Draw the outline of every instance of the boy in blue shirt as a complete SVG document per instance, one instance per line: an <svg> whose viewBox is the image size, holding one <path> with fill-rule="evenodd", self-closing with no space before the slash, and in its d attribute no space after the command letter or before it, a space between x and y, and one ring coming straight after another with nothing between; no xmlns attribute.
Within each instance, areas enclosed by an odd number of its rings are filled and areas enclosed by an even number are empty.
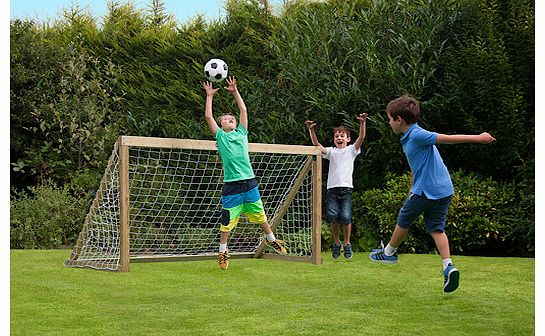
<svg viewBox="0 0 545 336"><path fill-rule="evenodd" d="M248 116L245 104L237 88L236 79L230 76L227 80L228 86L224 88L233 95L240 111L240 121L238 125L235 117L230 114L219 116L217 123L214 118L212 109L213 97L219 89L214 89L211 82L203 82L203 87L206 92L205 118L211 131L215 136L218 148L218 152L223 166L224 174L224 185L222 191L222 210L220 232L219 257L219 266L223 271L229 266L227 242L231 231L237 226L239 218L242 213L252 222L260 224L266 236L267 242L277 253L286 254L286 249L281 245L281 241L276 239L267 220L255 177L250 161L248 149Z"/></svg>
<svg viewBox="0 0 545 336"><path fill-rule="evenodd" d="M401 143L411 169L411 186L410 193L399 213L396 226L389 243L385 248L374 250L369 256L372 261L390 264L398 262L398 258L396 252L399 245L406 238L411 222L423 213L427 232L432 236L442 259L444 280L444 292L452 292L458 288L460 273L454 266L451 259L448 238L445 232L445 225L447 213L454 191L448 170L443 161L435 144L480 143L487 144L496 140L489 133L483 133L476 135L446 135L428 131L420 127L417 123L420 112L418 100L408 96L402 96L388 103L386 110L392 130L397 134L402 134Z"/></svg>

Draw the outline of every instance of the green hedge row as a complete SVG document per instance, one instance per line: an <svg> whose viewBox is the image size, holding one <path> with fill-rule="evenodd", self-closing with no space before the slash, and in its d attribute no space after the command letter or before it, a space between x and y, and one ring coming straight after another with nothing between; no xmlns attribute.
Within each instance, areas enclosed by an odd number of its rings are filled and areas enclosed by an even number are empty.
<svg viewBox="0 0 545 336"><path fill-rule="evenodd" d="M446 231L453 254L475 255L520 256L533 256L535 252L534 229L534 222L528 219L527 213L533 209L534 195L533 185L523 190L511 183L499 183L472 173L465 174L459 170L451 174L455 191L448 213ZM352 242L357 250L368 251L379 246L381 241L387 243L395 226L398 213L408 194L410 182L408 173L400 176L391 175L384 188L353 193L353 228ZM400 247L402 253L432 253L436 250L433 240L426 232L422 216L411 225L408 237ZM329 246L332 242L327 225L325 225L323 237L325 245Z"/></svg>
<svg viewBox="0 0 545 336"><path fill-rule="evenodd" d="M446 230L453 254L480 255L534 256L535 251L534 232L534 223L523 216L533 205L532 187L522 191L510 183L504 184L472 174L464 174L460 170L451 174L456 191L449 209ZM33 187L24 193L15 193L11 201L11 248L41 248L48 249L65 247L75 244L89 205L89 197L84 193L75 194L74 190L67 187L60 188L48 183L37 187ZM397 214L407 195L409 187L409 174L398 176L391 176L383 189L374 189L362 192L355 192L353 196L353 226L352 243L356 251L368 251L379 246L381 240L386 244L396 223ZM425 231L423 220L420 218L414 222L407 239L400 247L400 251L406 253L432 253L436 250L433 241ZM333 243L328 225L324 223L322 233L324 251Z"/></svg>
<svg viewBox="0 0 545 336"><path fill-rule="evenodd" d="M164 1L153 1L148 11L139 11L130 3L110 2L105 18L96 18L76 6L68 9L55 21L48 23L20 20L10 20L10 143L12 202L31 202L21 191L52 181L62 189L68 184L68 194L78 198L96 188L116 139L119 134L200 139L213 139L204 121L203 64L211 57L223 58L230 65L230 74L236 76L249 112L250 141L310 145L304 121L310 118L317 122L317 135L324 145L331 144L331 129L344 123L357 133L357 114L367 111L372 117L367 126L367 137L355 166L354 182L357 193L386 186L389 173L399 176L409 170L397 138L388 126L384 110L389 100L403 94L413 95L421 101L421 126L445 134L490 132L498 140L485 151L478 145L449 146L441 150L447 166L454 171L459 169L490 178L501 186L514 185L514 201L502 205L489 202L490 208L505 209L503 227L490 244L458 245L464 253L487 248L507 251L528 250L527 228L534 223L534 179L535 3L529 0L410 0L388 1L364 0L286 1L279 12L274 12L267 0L227 0L225 18L209 22L198 16L178 25L165 10ZM232 98L222 90L215 99L215 113L237 111ZM24 206L12 210L12 217L24 222ZM372 231L360 237L371 237L380 233Z"/></svg>

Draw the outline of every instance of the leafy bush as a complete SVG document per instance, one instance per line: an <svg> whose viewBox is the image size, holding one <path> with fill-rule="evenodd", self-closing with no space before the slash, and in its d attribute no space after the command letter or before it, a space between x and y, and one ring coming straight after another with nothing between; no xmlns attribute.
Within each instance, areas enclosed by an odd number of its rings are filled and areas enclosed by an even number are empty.
<svg viewBox="0 0 545 336"><path fill-rule="evenodd" d="M454 146L445 149L447 165L490 176L497 180L510 180L518 168L527 160L535 156L535 140L534 130L535 120L534 93L535 79L527 73L533 73L535 60L534 43L527 43L534 38L534 1L508 1L504 0L486 1L463 0L458 2L459 12L455 15L451 28L457 32L449 35L442 61L437 70L443 75L437 78L435 95L422 105L422 113L431 129L437 129L444 133L455 133L466 134L479 133L486 130L496 137L498 143L483 152L478 145Z"/></svg>
<svg viewBox="0 0 545 336"><path fill-rule="evenodd" d="M344 123L357 133L356 115L366 111L371 117L367 125L367 137L355 166L355 190L389 187L354 195L354 218L363 224L352 228L359 249L370 249L388 235L394 222L409 186L387 185L387 171L399 175L408 168L395 134L390 129L383 109L389 100L401 94L411 94L421 101L423 127L443 133L469 134L489 131L498 141L484 153L478 145L452 146L444 149L446 166L478 173L508 184L483 183L510 199L490 213L480 197L467 199L458 205L465 214L453 214L453 235L453 246L463 253L481 253L484 247L519 255L533 254L535 123L534 89L535 47L535 3L529 0L389 1L353 0L285 1L280 12L274 13L268 0L226 1L226 17L209 23L200 15L179 26L165 11L164 1L154 1L147 12L137 10L133 4L110 3L102 21L75 6L52 23L10 20L10 128L11 186L18 190L49 180L68 185L72 194L84 198L95 187L116 137L121 134L199 139L213 139L203 117L202 65L211 57L220 57L230 65L230 75L236 76L249 112L252 142L310 144L304 120L316 120L318 136L324 145L330 144L332 128ZM410 251L433 249L433 244L420 225L415 225L405 246ZM220 93L214 101L215 114L237 110L231 95ZM363 207L379 204L383 212ZM475 235L485 235L481 240L468 242Z"/></svg>
<svg viewBox="0 0 545 336"><path fill-rule="evenodd" d="M85 217L86 203L85 198L73 197L67 188L58 188L54 185L48 184L28 188L28 192L16 192L11 196L10 209L10 248L21 249L51 249L65 247L75 243Z"/></svg>
<svg viewBox="0 0 545 336"><path fill-rule="evenodd" d="M530 256L534 253L534 227L533 192L530 196L517 193L513 183L498 183L489 178L482 178L472 173L465 174L459 170L451 174L455 191L448 213L446 231L449 238L452 253L457 254L515 255ZM354 241L360 240L359 249L367 250L378 245L380 240L388 241L395 226L398 212L407 196L410 182L408 173L401 176L390 176L384 189L374 189L354 194L353 203L355 226L359 232L354 234ZM435 251L435 245L428 233L426 233L422 215L412 224L409 235L400 247L401 252L428 253Z"/></svg>
<svg viewBox="0 0 545 336"><path fill-rule="evenodd" d="M25 150L26 157L20 158L14 166L14 170L21 171L29 170L40 180L51 178L64 184L70 172L88 167L96 168L102 166L108 157L107 148L112 145L119 133L115 123L111 122L112 106L120 99L110 95L114 79L107 76L113 76L114 66L110 61L101 71L94 69L102 67L99 60L88 55L82 46L80 41L79 45L72 43L67 47L68 62L63 68L63 74L60 80L60 92L54 93L50 89L51 96L48 101L35 107L31 115L37 126L29 127L28 131L37 139L42 139L43 143L39 146L31 147Z"/></svg>

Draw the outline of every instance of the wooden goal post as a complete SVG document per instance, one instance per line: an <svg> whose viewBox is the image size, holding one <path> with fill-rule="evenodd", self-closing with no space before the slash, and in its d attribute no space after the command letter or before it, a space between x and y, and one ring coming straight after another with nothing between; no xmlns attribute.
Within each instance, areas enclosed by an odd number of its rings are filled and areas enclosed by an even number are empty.
<svg viewBox="0 0 545 336"><path fill-rule="evenodd" d="M213 259L217 257L221 205L222 169L215 141L164 138L121 136L115 146L104 175L76 244L65 265L72 267L82 267L129 272L131 262ZM271 253L267 247L259 225L242 220L232 233L229 241L230 257L235 258L268 258L321 264L321 221L322 159L319 147L290 145L250 143L249 148L252 163L258 182L269 224L279 239L284 241L288 254L284 256Z"/></svg>

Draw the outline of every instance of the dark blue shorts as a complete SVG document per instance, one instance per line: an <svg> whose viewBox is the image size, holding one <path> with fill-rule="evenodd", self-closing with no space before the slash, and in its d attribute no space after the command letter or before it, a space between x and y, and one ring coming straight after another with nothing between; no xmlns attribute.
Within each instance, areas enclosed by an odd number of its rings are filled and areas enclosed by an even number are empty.
<svg viewBox="0 0 545 336"><path fill-rule="evenodd" d="M352 188L344 187L337 187L328 189L326 195L326 206L327 218L330 223L347 224L351 224L352 220Z"/></svg>
<svg viewBox="0 0 545 336"><path fill-rule="evenodd" d="M445 228L446 218L448 210L452 197L452 195L441 199L435 200L428 199L425 194L419 195L411 193L400 210L398 216L397 223L401 228L408 229L412 223L419 215L423 214L427 233L431 233L437 231L444 232Z"/></svg>

